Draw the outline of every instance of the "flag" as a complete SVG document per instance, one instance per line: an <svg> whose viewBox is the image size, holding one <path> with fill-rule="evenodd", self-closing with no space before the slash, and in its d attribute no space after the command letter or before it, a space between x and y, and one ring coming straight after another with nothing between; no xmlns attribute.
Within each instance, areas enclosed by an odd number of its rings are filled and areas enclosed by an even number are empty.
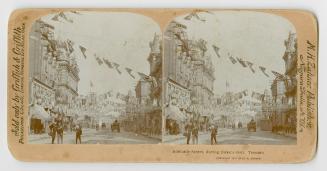
<svg viewBox="0 0 327 171"><path fill-rule="evenodd" d="M101 65L103 64L103 62L95 53L94 56L98 64Z"/></svg>
<svg viewBox="0 0 327 171"><path fill-rule="evenodd" d="M86 59L86 53L85 55L86 49L86 48L80 45L79 46L80 50L82 53L85 59Z"/></svg>
<svg viewBox="0 0 327 171"><path fill-rule="evenodd" d="M272 70L271 72L277 77L283 77L283 75L277 72Z"/></svg>
<svg viewBox="0 0 327 171"><path fill-rule="evenodd" d="M93 83L94 82L90 81L90 87L93 87Z"/></svg>
<svg viewBox="0 0 327 171"><path fill-rule="evenodd" d="M66 42L65 42L67 50L71 53L74 51L73 45L75 44L70 40L68 38Z"/></svg>
<svg viewBox="0 0 327 171"><path fill-rule="evenodd" d="M196 12L192 12L187 16L183 18L186 20L190 20L194 17L198 20L202 21L203 22L207 21L206 20L202 18L200 18L198 14Z"/></svg>
<svg viewBox="0 0 327 171"><path fill-rule="evenodd" d="M230 61L234 64L238 62L235 60L236 59L231 56L229 56Z"/></svg>
<svg viewBox="0 0 327 171"><path fill-rule="evenodd" d="M148 79L148 76L146 74L139 72L137 72L140 77L140 78L144 79Z"/></svg>
<svg viewBox="0 0 327 171"><path fill-rule="evenodd" d="M269 77L269 75L265 72L266 68L261 66L259 66L260 69L265 76Z"/></svg>
<svg viewBox="0 0 327 171"><path fill-rule="evenodd" d="M219 48L217 46L213 45L212 46L218 58L220 58L219 52Z"/></svg>
<svg viewBox="0 0 327 171"><path fill-rule="evenodd" d="M237 60L243 67L247 67L247 65L245 64L245 60L244 62L242 58L237 58Z"/></svg>
<svg viewBox="0 0 327 171"><path fill-rule="evenodd" d="M76 11L69 11L72 13L77 14L82 14L80 12Z"/></svg>
<svg viewBox="0 0 327 171"><path fill-rule="evenodd" d="M60 16L57 14L50 19L54 21L59 21L58 17Z"/></svg>
<svg viewBox="0 0 327 171"><path fill-rule="evenodd" d="M70 19L68 19L66 15L62 12L61 12L58 14L59 16L60 17L67 21L71 23L72 23L74 22Z"/></svg>
<svg viewBox="0 0 327 171"><path fill-rule="evenodd" d="M255 72L255 70L253 68L253 63L248 61L246 61L246 63L249 67L254 74Z"/></svg>
<svg viewBox="0 0 327 171"><path fill-rule="evenodd" d="M113 64L116 70L120 75L121 73L121 72L118 67L120 66L120 65L114 62L111 64Z"/></svg>
<svg viewBox="0 0 327 171"><path fill-rule="evenodd" d="M132 73L132 69L126 67L125 69L132 78L135 79L135 77Z"/></svg>
<svg viewBox="0 0 327 171"><path fill-rule="evenodd" d="M103 59L104 63L110 68L112 69L113 67L111 62L108 62L110 61L104 58Z"/></svg>

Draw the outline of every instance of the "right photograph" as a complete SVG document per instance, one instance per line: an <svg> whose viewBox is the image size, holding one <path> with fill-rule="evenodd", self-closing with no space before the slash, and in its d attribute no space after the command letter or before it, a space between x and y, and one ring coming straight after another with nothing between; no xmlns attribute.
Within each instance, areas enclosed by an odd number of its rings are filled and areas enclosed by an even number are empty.
<svg viewBox="0 0 327 171"><path fill-rule="evenodd" d="M297 39L296 31L293 25L286 19L277 15L259 12L241 11L205 11L199 10L177 17L167 25L164 31L163 42L164 55L163 70L163 144L206 144L210 145L233 144L292 145L297 144Z"/></svg>

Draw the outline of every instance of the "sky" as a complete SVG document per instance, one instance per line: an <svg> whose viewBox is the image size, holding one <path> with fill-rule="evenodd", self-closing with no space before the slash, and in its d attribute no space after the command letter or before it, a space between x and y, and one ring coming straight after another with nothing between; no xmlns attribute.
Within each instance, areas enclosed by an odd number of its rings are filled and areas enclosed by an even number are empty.
<svg viewBox="0 0 327 171"><path fill-rule="evenodd" d="M217 12L208 13L202 12L198 14L201 18L207 20L204 22L196 19L184 20L185 15L176 18L175 20L187 26L188 37L194 39L202 38L208 42L208 52L211 56L213 64L215 67L215 73L214 92L217 94L222 94L227 91L241 91L246 89L263 93L265 89L270 89L270 85L273 79L273 75L269 70L273 70L281 73L285 72L284 62L282 58L285 51L284 41L287 39L289 32L295 33L294 27L287 19L274 15L260 12L238 11L221 11ZM255 74L253 74L249 68L244 68L238 63L232 64L228 58L228 52L235 57L239 57L254 63ZM220 54L221 58L218 58L211 45L215 45L220 48ZM268 79L257 66L262 66L267 68L267 72L270 76ZM230 86L226 89L226 80Z"/></svg>
<svg viewBox="0 0 327 171"><path fill-rule="evenodd" d="M295 32L294 26L284 18L274 15L260 12L238 11L214 11L211 13L200 12L198 15L207 21L203 22L195 19L189 20L184 19L185 15L175 18L175 20L186 25L189 38L196 39L202 38L208 42L208 52L215 67L215 73L214 92L217 94L222 94L227 91L241 91L245 89L252 91L262 92L270 87L273 77L270 71L271 69L284 74L284 62L282 57L285 50L284 43L288 36L289 32ZM62 19L59 22L51 20L53 14L42 17L42 20L47 22L55 27L55 37L64 40L68 38L74 42L75 51L74 51L80 70L80 81L78 87L79 94L86 94L92 91L102 93L112 90L123 93L127 93L131 89L134 93L134 88L138 79L137 73L133 73L137 79L133 79L125 72L124 67L129 67L138 72L149 73L149 66L147 59L150 51L149 42L152 41L155 33L161 34L159 26L156 22L149 18L138 14L119 12L81 12L81 14L75 14L67 12L65 13L68 18L73 20L73 24ZM228 52L235 57L239 57L254 63L255 74L252 73L249 68L244 68L238 63L232 64L228 58ZM114 69L110 69L104 64L99 66L94 58L94 54L101 57L120 64L121 76ZM78 47L80 44L87 49L86 54L88 59L84 59ZM220 47L220 52L221 58L218 58L212 48L212 44ZM257 66L263 66L267 68L267 72L270 76L269 78L262 74ZM226 81L230 85L226 90ZM94 86L90 88L90 80Z"/></svg>
<svg viewBox="0 0 327 171"><path fill-rule="evenodd" d="M149 74L149 65L147 59L150 52L149 42L152 41L155 33L162 35L159 26L150 18L138 14L119 12L79 12L82 14L77 14L66 12L67 19L72 19L73 23L68 22L61 18L59 22L51 20L53 14L42 17L41 19L55 27L55 37L62 40L71 39L74 43L74 51L80 70L80 80L78 86L78 93L84 95L88 94L91 91L99 93L104 93L111 90L116 92L127 93L130 89L134 93L134 88L139 77L137 73L133 72L135 79L129 76L123 67L128 67L138 72ZM120 64L121 75L114 69L110 69L104 64L99 66L94 57L94 53L98 56ZM85 60L79 48L79 44L87 49L86 53L87 57ZM92 81L93 87L90 86L90 81Z"/></svg>

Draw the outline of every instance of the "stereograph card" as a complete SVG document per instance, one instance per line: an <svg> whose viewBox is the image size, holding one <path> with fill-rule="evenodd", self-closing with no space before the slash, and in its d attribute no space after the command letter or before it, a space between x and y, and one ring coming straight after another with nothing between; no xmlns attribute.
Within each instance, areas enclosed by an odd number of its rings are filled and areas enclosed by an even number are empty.
<svg viewBox="0 0 327 171"><path fill-rule="evenodd" d="M8 46L8 140L9 148L15 158L26 161L123 162L176 162L199 163L295 163L308 161L314 157L317 146L317 98L318 34L317 21L314 15L307 11L295 10L173 9L20 9L13 12L9 20Z"/></svg>

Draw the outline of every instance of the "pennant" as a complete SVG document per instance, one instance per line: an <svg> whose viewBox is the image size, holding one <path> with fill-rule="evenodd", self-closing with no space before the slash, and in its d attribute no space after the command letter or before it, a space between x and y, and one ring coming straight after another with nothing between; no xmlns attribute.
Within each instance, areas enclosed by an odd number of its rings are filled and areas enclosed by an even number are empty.
<svg viewBox="0 0 327 171"><path fill-rule="evenodd" d="M194 17L198 20L202 21L203 22L207 21L206 20L202 18L200 18L198 14L196 12L192 12L187 16L183 18L186 20L190 20Z"/></svg>
<svg viewBox="0 0 327 171"><path fill-rule="evenodd" d="M220 58L219 49L217 46L213 45L212 46L218 58Z"/></svg>
<svg viewBox="0 0 327 171"><path fill-rule="evenodd" d="M283 75L277 72L272 70L271 72L277 77L283 77Z"/></svg>
<svg viewBox="0 0 327 171"><path fill-rule="evenodd" d="M67 21L71 23L72 23L74 22L70 19L68 19L66 15L62 12L61 12L58 14L59 16L60 17Z"/></svg>
<svg viewBox="0 0 327 171"><path fill-rule="evenodd" d="M126 67L125 69L132 78L135 79L135 77L132 73L132 69Z"/></svg>
<svg viewBox="0 0 327 171"><path fill-rule="evenodd" d="M80 50L86 60L87 55L86 57L85 51L86 53L86 48L80 45L79 46Z"/></svg>
<svg viewBox="0 0 327 171"><path fill-rule="evenodd" d="M115 68L113 67L111 62L108 62L110 61L104 58L103 59L104 63L110 68L113 69L111 68Z"/></svg>
<svg viewBox="0 0 327 171"><path fill-rule="evenodd" d="M236 59L231 56L229 56L230 61L234 64L238 62L235 60Z"/></svg>
<svg viewBox="0 0 327 171"><path fill-rule="evenodd" d="M51 20L55 21L59 21L58 17L60 16L58 14L56 15L51 18Z"/></svg>
<svg viewBox="0 0 327 171"><path fill-rule="evenodd" d="M148 79L148 76L140 72L137 72L140 77L140 78L144 79Z"/></svg>
<svg viewBox="0 0 327 171"><path fill-rule="evenodd" d="M117 72L120 74L123 73L119 70L118 66L119 68L120 65L114 62L112 63Z"/></svg>
<svg viewBox="0 0 327 171"><path fill-rule="evenodd" d="M248 61L246 61L247 66L249 66L249 67L254 74L255 72L255 70L253 68L253 63Z"/></svg>
<svg viewBox="0 0 327 171"><path fill-rule="evenodd" d="M247 67L247 65L245 64L245 60L244 62L242 58L237 58L237 60L243 67Z"/></svg>
<svg viewBox="0 0 327 171"><path fill-rule="evenodd" d="M77 14L82 14L80 12L76 11L69 11L72 13Z"/></svg>
<svg viewBox="0 0 327 171"><path fill-rule="evenodd" d="M103 62L95 53L94 56L98 64L101 65L103 64Z"/></svg>
<svg viewBox="0 0 327 171"><path fill-rule="evenodd" d="M269 77L269 75L265 72L266 68L261 66L259 66L260 69L265 76Z"/></svg>
<svg viewBox="0 0 327 171"><path fill-rule="evenodd" d="M75 44L70 40L68 38L66 42L65 42L67 49L71 54L74 50L73 45Z"/></svg>

